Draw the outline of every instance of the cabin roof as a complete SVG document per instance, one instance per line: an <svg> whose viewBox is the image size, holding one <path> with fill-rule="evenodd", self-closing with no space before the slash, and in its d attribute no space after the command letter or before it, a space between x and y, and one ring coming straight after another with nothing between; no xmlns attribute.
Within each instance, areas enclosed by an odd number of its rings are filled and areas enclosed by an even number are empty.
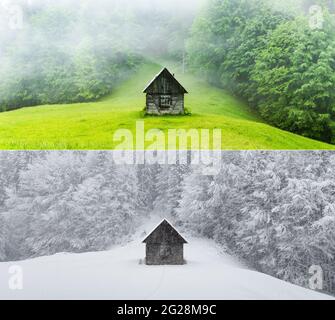
<svg viewBox="0 0 335 320"><path fill-rule="evenodd" d="M188 93L187 91L174 76L170 72L167 68L163 68L149 83L143 91L144 93L148 93L148 92L156 81L157 81L159 77L163 75L167 76L170 80L174 82L179 89L181 93L187 94Z"/></svg>
<svg viewBox="0 0 335 320"><path fill-rule="evenodd" d="M143 243L150 244L183 244L187 244L187 242L173 226L165 219L143 240Z"/></svg>

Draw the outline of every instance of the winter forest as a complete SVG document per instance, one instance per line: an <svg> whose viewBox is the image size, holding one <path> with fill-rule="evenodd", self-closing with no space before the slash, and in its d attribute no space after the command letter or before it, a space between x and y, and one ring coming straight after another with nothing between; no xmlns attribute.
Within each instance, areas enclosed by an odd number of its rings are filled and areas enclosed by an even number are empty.
<svg viewBox="0 0 335 320"><path fill-rule="evenodd" d="M106 250L117 244L126 243L135 232L138 224L154 215L166 217L187 234L213 239L226 250L257 270L296 284L307 286L308 270L311 265L320 265L329 276L333 278L335 247L335 154L330 152L223 152L221 170L215 175L206 176L202 166L184 165L116 165L110 152L79 152L0 152L0 261L11 261L64 252L82 252ZM331 278L325 285L327 292L335 293Z"/></svg>

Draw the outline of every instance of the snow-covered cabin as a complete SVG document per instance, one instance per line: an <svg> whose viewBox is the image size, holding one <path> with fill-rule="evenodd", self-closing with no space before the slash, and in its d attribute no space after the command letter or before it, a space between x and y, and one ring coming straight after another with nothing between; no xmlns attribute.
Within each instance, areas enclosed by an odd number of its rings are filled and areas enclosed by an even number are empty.
<svg viewBox="0 0 335 320"><path fill-rule="evenodd" d="M146 93L146 114L153 115L164 115L169 114L173 115L184 114L185 112L184 99L184 95L188 93L184 87L178 82L173 74L171 74L167 68L165 68L159 72L147 86L144 90L144 93Z"/></svg>
<svg viewBox="0 0 335 320"><path fill-rule="evenodd" d="M181 265L185 263L184 258L184 246L187 242L180 234L167 220L163 220L163 222L152 231L143 242L146 244L146 256L145 263L148 265Z"/></svg>

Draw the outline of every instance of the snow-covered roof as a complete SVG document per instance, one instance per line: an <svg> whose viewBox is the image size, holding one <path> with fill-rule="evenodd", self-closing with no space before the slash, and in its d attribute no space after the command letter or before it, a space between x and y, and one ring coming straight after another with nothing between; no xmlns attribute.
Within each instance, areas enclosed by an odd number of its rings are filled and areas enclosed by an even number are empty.
<svg viewBox="0 0 335 320"><path fill-rule="evenodd" d="M164 220L149 233L149 235L141 242L145 243L149 242L150 238L153 237L153 236L158 229L165 225L171 228L172 231L173 229L173 236L177 238L179 242L187 244L188 243L184 238L177 230L167 219L162 219Z"/></svg>

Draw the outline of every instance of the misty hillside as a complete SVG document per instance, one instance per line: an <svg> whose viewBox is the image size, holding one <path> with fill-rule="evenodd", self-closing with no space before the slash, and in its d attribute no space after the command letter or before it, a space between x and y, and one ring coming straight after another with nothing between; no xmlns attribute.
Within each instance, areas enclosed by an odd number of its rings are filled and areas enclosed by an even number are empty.
<svg viewBox="0 0 335 320"><path fill-rule="evenodd" d="M159 120L147 119L149 128L223 128L225 149L326 149L331 147L271 128L276 128L327 143L335 142L335 63L335 6L333 0L274 1L270 0L189 0L185 1L143 0L52 1L32 0L15 0L13 4L4 7L1 14L0 33L0 110L5 113L0 115L0 147L7 149L112 148L111 132L121 127L133 129L135 120L140 119L140 113L144 106L144 99L132 89L143 88L156 72L156 68L143 70L140 66L156 61L172 61L179 67L182 62L193 79L180 77L180 67L175 71L184 82L190 92L187 108L193 112L190 119L163 118ZM8 114L8 111L32 106L38 107ZM195 83L195 79L203 79L203 84Z"/></svg>
<svg viewBox="0 0 335 320"><path fill-rule="evenodd" d="M181 266L147 266L143 264L145 249L141 241L144 234L150 232L155 225L161 221L157 216L148 223L138 228L132 242L122 246L116 246L106 252L78 254L66 254L62 253L52 256L23 261L15 263L24 269L24 290L20 291L8 290L6 284L7 269L12 263L0 263L0 299L108 299L145 300L149 299L176 300L190 299L195 300L201 299L208 300L235 299L242 300L247 299L286 300L295 299L318 300L333 299L329 296L311 291L254 271L249 270L234 258L223 252L221 248L211 241L199 238L187 238L189 243L185 247L185 258L188 264Z"/></svg>
<svg viewBox="0 0 335 320"><path fill-rule="evenodd" d="M191 74L183 75L177 63L165 61L163 65L152 63L140 64L138 71L126 81L117 87L111 95L98 102L47 106L40 106L32 108L27 108L5 113L0 113L0 148L14 150L27 149L113 149L119 144L113 140L113 134L119 129L129 129L135 134L136 121L145 120L145 131L158 128L164 131L177 128L183 129L200 128L213 129L222 128L222 149L333 149L333 146L277 129L266 124L244 103L227 92L208 84L203 80ZM142 111L145 105L145 96L142 92L144 87L163 66L167 66L185 86L189 93L186 97L186 108L192 112L192 116L144 117ZM160 150L165 147L159 146ZM152 142L148 141L147 146Z"/></svg>

